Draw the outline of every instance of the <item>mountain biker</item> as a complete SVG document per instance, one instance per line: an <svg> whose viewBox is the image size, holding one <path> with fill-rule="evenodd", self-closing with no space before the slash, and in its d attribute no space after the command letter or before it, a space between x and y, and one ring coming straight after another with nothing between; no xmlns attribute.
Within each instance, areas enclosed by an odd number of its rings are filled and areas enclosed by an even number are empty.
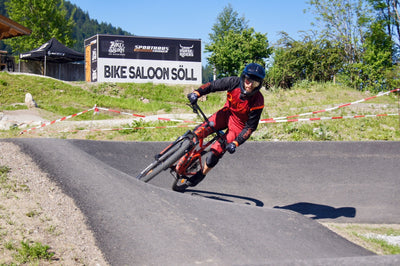
<svg viewBox="0 0 400 266"><path fill-rule="evenodd" d="M187 96L191 104L195 104L199 97L213 92L222 91L227 91L227 100L224 106L210 117L209 121L213 123L215 130L221 130L228 129L224 137L226 145L222 142L218 141L213 144L205 162L204 168L191 177L185 178L186 182L176 184L183 190L189 186L193 187L201 182L212 168L215 166L227 150L232 155L238 146L244 143L257 128L264 106L264 99L260 91L265 74L265 70L261 65L254 63L249 63L244 69L240 77L234 76L219 79L205 84ZM208 126L206 121L195 128L194 133L200 138L204 138L214 132L213 129Z"/></svg>

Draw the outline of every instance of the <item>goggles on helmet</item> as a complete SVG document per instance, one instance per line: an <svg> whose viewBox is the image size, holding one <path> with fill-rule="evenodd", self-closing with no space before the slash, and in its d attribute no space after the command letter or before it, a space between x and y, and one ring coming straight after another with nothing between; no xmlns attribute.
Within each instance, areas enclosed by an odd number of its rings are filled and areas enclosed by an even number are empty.
<svg viewBox="0 0 400 266"><path fill-rule="evenodd" d="M245 83L248 84L252 84L253 89L254 88L259 87L260 83L261 82L257 79L251 77L247 75L245 75L244 80Z"/></svg>

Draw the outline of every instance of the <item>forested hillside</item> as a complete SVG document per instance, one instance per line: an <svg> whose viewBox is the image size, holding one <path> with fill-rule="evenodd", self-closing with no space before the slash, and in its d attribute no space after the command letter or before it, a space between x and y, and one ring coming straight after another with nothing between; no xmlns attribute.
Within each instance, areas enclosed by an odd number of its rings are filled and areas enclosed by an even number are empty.
<svg viewBox="0 0 400 266"><path fill-rule="evenodd" d="M70 47L77 51L83 52L84 48L84 39L92 36L96 34L103 34L126 35L133 35L133 34L123 30L121 28L112 26L111 24L104 22L100 22L95 19L91 19L87 11L84 11L80 8L74 4L72 4L68 1L65 1L65 6L68 12L68 17L70 16L74 9L76 9L73 17L76 24L73 31L73 37L76 41L74 46ZM0 14L7 16L5 4L8 0L0 0ZM0 50L6 50L10 52L12 50L1 42L0 43Z"/></svg>
<svg viewBox="0 0 400 266"><path fill-rule="evenodd" d="M66 1L65 6L68 11L68 17L71 13L76 7L76 11L74 15L74 21L77 22L73 32L73 36L76 42L73 48L78 51L83 52L84 48L84 40L87 38L92 36L96 34L102 34L125 35L134 35L123 30L119 27L116 28L109 23L103 22L99 22L95 19L91 19L88 13L85 12L74 4L72 4L68 1Z"/></svg>

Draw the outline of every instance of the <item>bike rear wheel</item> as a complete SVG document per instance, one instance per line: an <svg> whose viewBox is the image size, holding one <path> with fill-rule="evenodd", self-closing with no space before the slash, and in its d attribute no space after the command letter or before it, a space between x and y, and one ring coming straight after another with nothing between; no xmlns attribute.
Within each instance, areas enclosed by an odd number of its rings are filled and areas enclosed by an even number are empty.
<svg viewBox="0 0 400 266"><path fill-rule="evenodd" d="M167 169L188 151L189 147L192 145L192 141L189 139L184 139L181 141L176 143L171 147L170 147L168 151L144 169L136 178L148 183L152 179L162 171Z"/></svg>

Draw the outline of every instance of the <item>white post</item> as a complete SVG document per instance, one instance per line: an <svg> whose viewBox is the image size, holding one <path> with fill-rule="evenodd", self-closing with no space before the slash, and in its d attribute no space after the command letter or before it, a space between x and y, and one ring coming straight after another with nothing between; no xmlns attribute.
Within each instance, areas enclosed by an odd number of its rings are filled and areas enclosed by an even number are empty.
<svg viewBox="0 0 400 266"><path fill-rule="evenodd" d="M216 80L216 69L214 65L213 68L213 80Z"/></svg>
<svg viewBox="0 0 400 266"><path fill-rule="evenodd" d="M46 76L46 65L47 63L46 62L47 58L45 54L44 67L44 76Z"/></svg>

